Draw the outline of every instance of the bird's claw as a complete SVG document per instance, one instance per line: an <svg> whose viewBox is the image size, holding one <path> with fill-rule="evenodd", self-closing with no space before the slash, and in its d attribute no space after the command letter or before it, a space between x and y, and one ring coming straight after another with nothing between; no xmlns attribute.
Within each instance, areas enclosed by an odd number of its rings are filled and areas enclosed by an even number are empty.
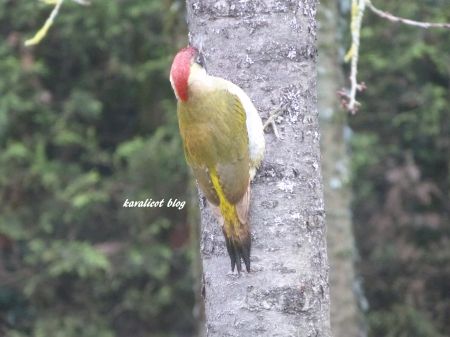
<svg viewBox="0 0 450 337"><path fill-rule="evenodd" d="M268 124L272 125L272 127L274 131L274 133L277 139L283 139L279 134L275 123L275 119L282 114L285 110L285 108L284 107L280 107L274 112L268 118L263 126L263 130L264 130L270 125Z"/></svg>

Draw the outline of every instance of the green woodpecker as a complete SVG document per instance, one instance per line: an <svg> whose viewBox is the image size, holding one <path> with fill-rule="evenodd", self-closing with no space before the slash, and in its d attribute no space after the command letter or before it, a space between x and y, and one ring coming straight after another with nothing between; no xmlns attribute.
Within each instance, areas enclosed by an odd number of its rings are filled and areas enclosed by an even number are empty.
<svg viewBox="0 0 450 337"><path fill-rule="evenodd" d="M202 55L197 48L189 46L183 49L175 56L171 69L170 80L178 102L177 109L180 132L182 137L186 161L192 168L198 183L223 231L233 271L236 264L239 273L241 269L241 257L244 261L247 271L250 271L250 258L251 236L248 218L250 195L250 183L264 155L265 145L262 122L250 99L241 88L224 79L207 75Z"/></svg>

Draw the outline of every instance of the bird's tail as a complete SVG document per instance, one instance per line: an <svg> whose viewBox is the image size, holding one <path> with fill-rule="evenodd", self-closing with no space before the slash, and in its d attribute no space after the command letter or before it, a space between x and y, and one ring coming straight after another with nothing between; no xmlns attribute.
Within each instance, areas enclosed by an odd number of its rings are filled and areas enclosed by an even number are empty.
<svg viewBox="0 0 450 337"><path fill-rule="evenodd" d="M250 272L250 260L251 240L251 236L250 229L248 223L242 223L237 216L225 221L225 222L222 228L225 237L227 249L231 260L231 267L233 272L236 265L239 273L240 273L242 269L241 264L241 257L244 261L247 272Z"/></svg>
<svg viewBox="0 0 450 337"><path fill-rule="evenodd" d="M241 258L243 259L248 272L250 272L250 261L251 235L248 220L248 215L250 195L250 181L248 182L247 189L240 201L236 203L232 203L226 198L217 174L215 168L210 168L210 175L212 183L220 201L219 205L210 204L214 214L222 226L223 233L225 237L227 249L231 260L232 272L236 265L239 273L242 271Z"/></svg>

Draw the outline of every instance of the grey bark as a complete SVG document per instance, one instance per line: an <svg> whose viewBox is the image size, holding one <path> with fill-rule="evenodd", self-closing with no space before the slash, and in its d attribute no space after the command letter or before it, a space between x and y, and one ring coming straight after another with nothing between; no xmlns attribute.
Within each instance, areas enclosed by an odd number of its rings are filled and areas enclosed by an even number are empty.
<svg viewBox="0 0 450 337"><path fill-rule="evenodd" d="M252 185L250 220L252 232L251 273L231 274L230 264L221 230L204 198L200 197L202 225L201 250L203 262L207 336L331 336L329 316L328 262L326 252L326 229L321 176L315 64L317 56L315 28L316 0L220 0L187 0L189 32L194 39L204 33L203 48L209 73L232 81L245 90L264 119L281 105L287 107L283 117L279 118L278 128L283 139L277 140L272 133L266 134L267 149L265 158Z"/></svg>
<svg viewBox="0 0 450 337"><path fill-rule="evenodd" d="M195 296L195 304L193 310L193 316L196 322L196 329L195 336L202 337L206 336L205 315L205 308L204 301L202 297L202 287L203 289L202 279L203 273L201 257L199 247L201 233L201 229L198 225L200 222L200 215L197 202L198 196L196 192L195 194L196 182L192 172L189 176L189 189L193 193L189 193L188 210L188 219L190 230L190 242L189 253L192 259L192 263L191 263L194 280L193 288Z"/></svg>
<svg viewBox="0 0 450 337"><path fill-rule="evenodd" d="M363 320L363 314L358 304L358 300L354 290L358 283L355 277L354 261L356 253L351 218L351 193L349 181L349 157L344 133L347 127L347 113L339 108L339 99L336 93L344 85L341 65L339 61L338 52L340 46L338 1L333 0L322 0L318 10L318 27L317 32L320 54L318 60L318 102L320 126L321 130L322 171L324 186L325 207L326 211L328 228L327 243L330 268L331 326L335 337L360 337L366 335Z"/></svg>

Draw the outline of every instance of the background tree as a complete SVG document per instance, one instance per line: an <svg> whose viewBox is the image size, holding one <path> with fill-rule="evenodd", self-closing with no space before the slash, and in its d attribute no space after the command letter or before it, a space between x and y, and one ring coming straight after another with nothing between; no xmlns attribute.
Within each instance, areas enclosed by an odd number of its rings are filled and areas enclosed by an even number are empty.
<svg viewBox="0 0 450 337"><path fill-rule="evenodd" d="M343 46L343 34L348 32L347 26L343 28L341 18L344 12L349 13L350 8L349 3L324 0L318 7L318 27L317 34L319 54L317 67L318 79L318 103L321 134L322 170L324 185L324 195L327 220L327 247L330 264L331 325L334 336L359 337L366 335L362 311L358 304L364 301L360 289L360 283L356 277L354 264L357 254L353 232L353 227L351 211L350 156L348 149L349 129L347 122L347 112L340 107L339 97L336 93L344 84L342 64L342 58L339 52Z"/></svg>

